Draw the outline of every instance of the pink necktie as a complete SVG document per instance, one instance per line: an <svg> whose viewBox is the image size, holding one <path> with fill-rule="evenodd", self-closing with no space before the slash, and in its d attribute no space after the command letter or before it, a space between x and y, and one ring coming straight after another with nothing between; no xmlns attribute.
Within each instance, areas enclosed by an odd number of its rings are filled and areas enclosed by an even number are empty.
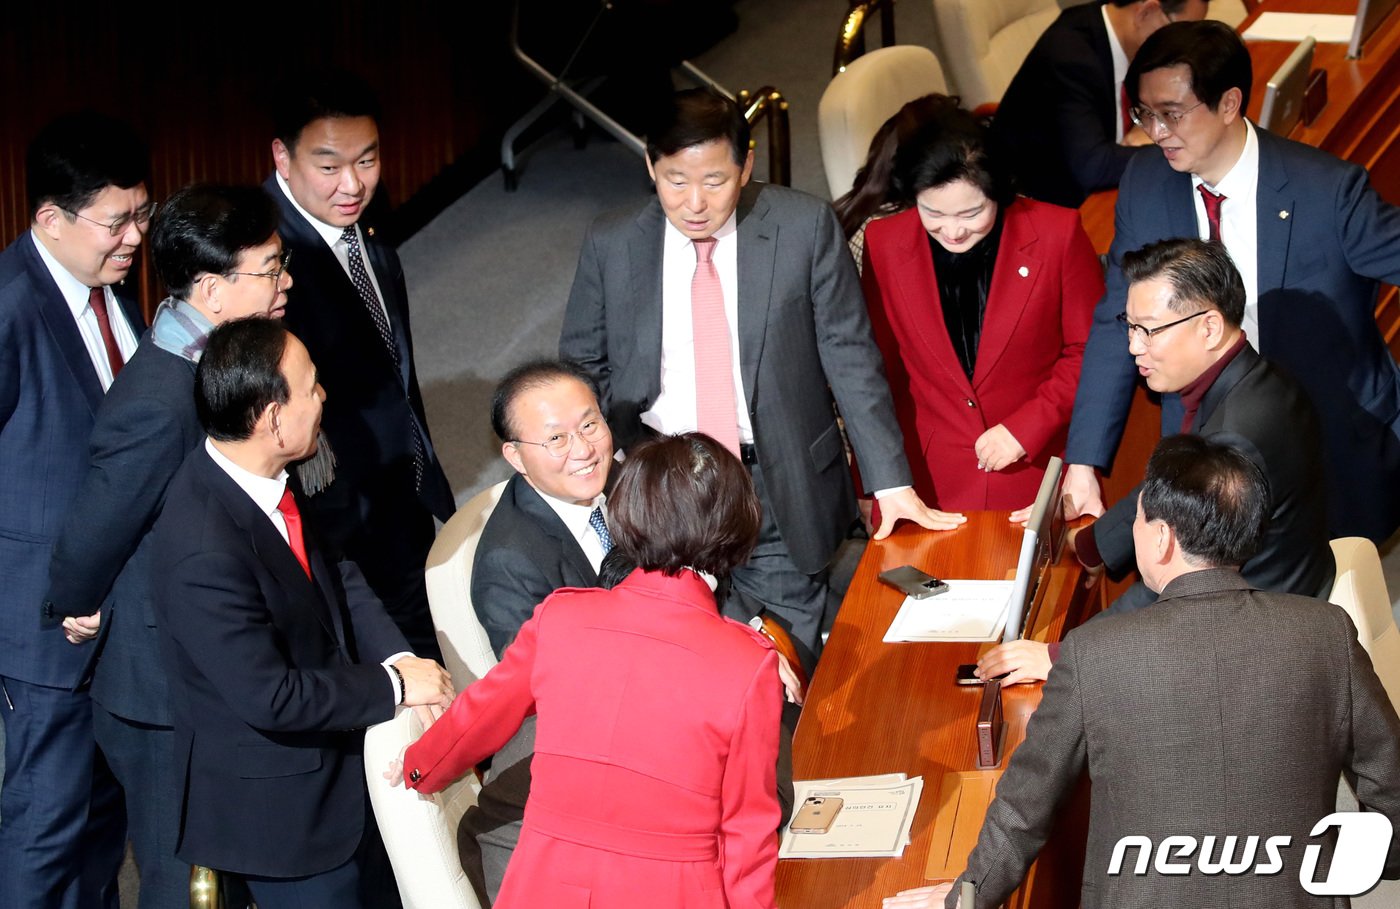
<svg viewBox="0 0 1400 909"><path fill-rule="evenodd" d="M123 366L124 362L111 325L103 287L90 288L89 304L96 316L101 337L103 341L112 375L114 380Z"/></svg>
<svg viewBox="0 0 1400 909"><path fill-rule="evenodd" d="M691 286L691 308L696 380L697 425L699 430L711 436L739 457L737 410L730 334L719 275L712 261L716 240L712 238L693 240L697 258L697 263Z"/></svg>
<svg viewBox="0 0 1400 909"><path fill-rule="evenodd" d="M1222 204L1226 199L1224 195L1213 192L1203 184L1197 186L1203 200L1209 227L1209 242L1221 242L1221 225L1220 216Z"/></svg>

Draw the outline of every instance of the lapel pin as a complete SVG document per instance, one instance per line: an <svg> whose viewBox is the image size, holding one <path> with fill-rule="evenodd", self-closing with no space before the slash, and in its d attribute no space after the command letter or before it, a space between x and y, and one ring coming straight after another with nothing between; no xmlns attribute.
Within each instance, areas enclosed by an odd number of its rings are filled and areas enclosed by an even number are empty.
<svg viewBox="0 0 1400 909"><path fill-rule="evenodd" d="M367 235L372 238L375 234L375 231L373 227L366 228ZM1286 218L1286 213L1284 215Z"/></svg>
<svg viewBox="0 0 1400 909"><path fill-rule="evenodd" d="M1279 211L1278 216L1281 220L1286 220L1290 217L1290 212L1286 210Z"/></svg>
<svg viewBox="0 0 1400 909"><path fill-rule="evenodd" d="M1024 278L1029 276L1029 270L1026 266L1022 266L1018 268L1018 273L1020 277Z"/></svg>

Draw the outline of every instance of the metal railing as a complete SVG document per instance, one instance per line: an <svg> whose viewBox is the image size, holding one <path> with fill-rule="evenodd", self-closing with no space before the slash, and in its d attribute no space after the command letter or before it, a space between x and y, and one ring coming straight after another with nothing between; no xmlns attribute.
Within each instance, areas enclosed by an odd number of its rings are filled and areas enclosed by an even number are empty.
<svg viewBox="0 0 1400 909"><path fill-rule="evenodd" d="M788 103L777 89L770 86L764 86L753 93L742 89L736 99L751 127L760 125L762 121L767 120L769 183L788 186L791 179L791 147Z"/></svg>
<svg viewBox="0 0 1400 909"><path fill-rule="evenodd" d="M865 53L865 27L872 13L880 12L881 34L882 45L887 47L895 44L894 0L852 0L850 8L843 22L835 47L833 66L833 76L843 71L848 64Z"/></svg>

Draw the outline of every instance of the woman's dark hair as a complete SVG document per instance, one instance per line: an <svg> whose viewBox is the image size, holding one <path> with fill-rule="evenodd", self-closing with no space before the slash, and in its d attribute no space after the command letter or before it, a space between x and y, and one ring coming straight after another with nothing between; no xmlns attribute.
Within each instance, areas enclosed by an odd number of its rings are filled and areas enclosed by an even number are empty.
<svg viewBox="0 0 1400 909"><path fill-rule="evenodd" d="M1010 171L989 145L986 121L961 108L946 106L932 112L926 121L908 141L901 144L895 157L892 191L893 200L912 207L921 191L961 180L967 180L1000 206L1008 205L1014 199L1015 191Z"/></svg>
<svg viewBox="0 0 1400 909"><path fill-rule="evenodd" d="M717 441L702 433L688 433L649 441L629 450L608 501L608 524L615 543L643 569L673 575L688 567L723 578L747 560L757 541L762 511L747 468Z"/></svg>
<svg viewBox="0 0 1400 909"><path fill-rule="evenodd" d="M290 333L279 319L249 317L222 323L211 332L196 371L195 386L196 411L201 426L209 436L219 441L238 442L251 438L258 420L268 405L272 403L286 404L290 397L290 390L281 363Z"/></svg>
<svg viewBox="0 0 1400 909"><path fill-rule="evenodd" d="M921 125L945 108L957 108L960 102L959 97L937 94L929 94L907 103L884 123L872 138L865 162L857 172L851 190L832 203L844 234L848 239L885 204L891 201L892 178L897 150L917 133Z"/></svg>
<svg viewBox="0 0 1400 909"><path fill-rule="evenodd" d="M279 220L277 205L262 187L254 186L232 186L197 184L180 189L159 209L151 234L153 260L169 293L178 299L188 299L196 278L204 274L223 275L236 269L244 250L267 243L274 238Z"/></svg>

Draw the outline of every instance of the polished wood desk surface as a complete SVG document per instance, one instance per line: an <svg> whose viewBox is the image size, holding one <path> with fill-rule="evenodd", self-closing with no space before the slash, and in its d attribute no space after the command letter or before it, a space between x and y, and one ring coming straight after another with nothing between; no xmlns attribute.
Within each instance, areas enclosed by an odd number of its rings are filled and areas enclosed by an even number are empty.
<svg viewBox="0 0 1400 909"><path fill-rule="evenodd" d="M982 689L954 685L956 666L973 662L989 643L885 643L881 640L902 603L903 595L877 581L878 572L909 563L939 577L1002 579L1014 571L1023 531L1007 520L1007 512L970 513L968 523L955 531L931 532L904 523L888 540L869 543L843 603L813 679L793 743L794 778L807 779L899 772L924 777L924 789L911 834L912 842L899 859L869 858L780 861L778 872L778 905L784 909L836 909L840 907L878 907L882 898L903 889L923 885L941 779L945 772L976 769L974 729ZM1039 627L1029 636L1058 641L1071 594L1079 589L1079 572L1071 568L1053 568L1044 594L1057 608L1040 611ZM1040 685L1020 685L1005 689L1006 755L1023 739L1026 722L1040 700Z"/></svg>

